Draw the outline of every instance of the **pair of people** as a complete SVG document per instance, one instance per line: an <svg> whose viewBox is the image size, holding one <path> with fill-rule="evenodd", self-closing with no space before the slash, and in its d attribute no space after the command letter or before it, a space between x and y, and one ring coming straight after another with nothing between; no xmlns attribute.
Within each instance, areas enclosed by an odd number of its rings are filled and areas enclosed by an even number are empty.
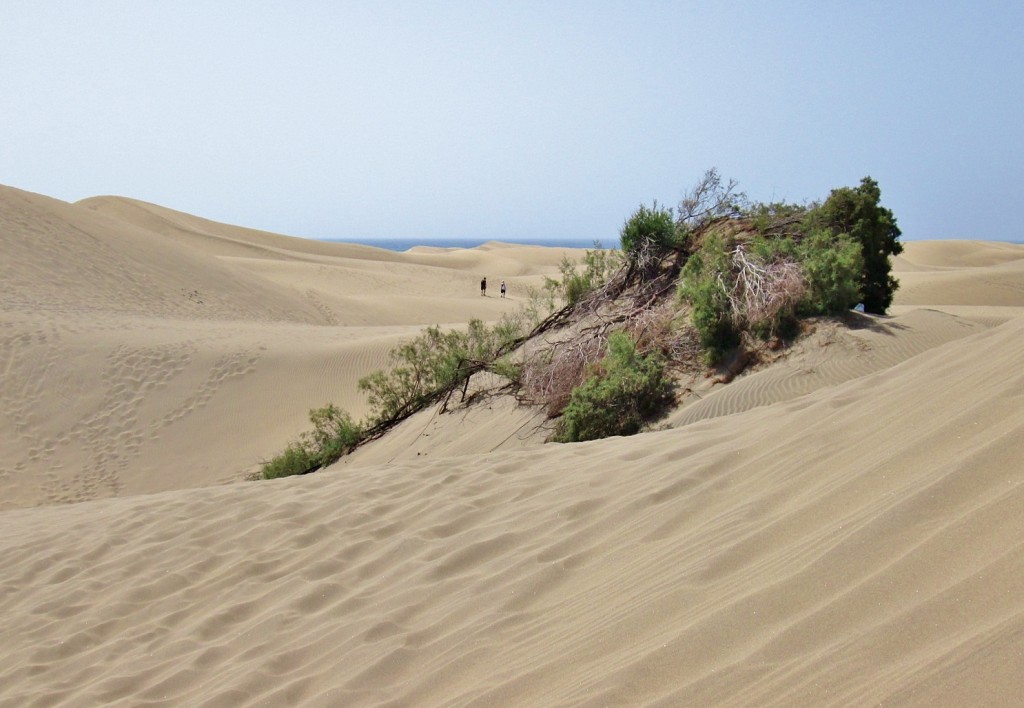
<svg viewBox="0 0 1024 708"><path fill-rule="evenodd" d="M481 288L481 296L486 296L486 276L482 278L480 286ZM500 284L500 293L502 298L505 298L506 294L506 284L503 279Z"/></svg>

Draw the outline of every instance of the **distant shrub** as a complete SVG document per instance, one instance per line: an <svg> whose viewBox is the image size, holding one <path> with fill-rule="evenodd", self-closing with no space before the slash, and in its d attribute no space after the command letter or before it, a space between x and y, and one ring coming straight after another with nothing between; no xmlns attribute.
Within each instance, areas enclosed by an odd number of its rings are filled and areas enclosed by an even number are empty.
<svg viewBox="0 0 1024 708"><path fill-rule="evenodd" d="M545 287L552 301L558 296L566 305L573 306L583 300L586 296L605 285L622 264L622 252L614 249L603 249L599 242L595 242L595 249L586 251L582 263L583 269L566 256L561 261L559 267L562 279L545 278Z"/></svg>
<svg viewBox="0 0 1024 708"><path fill-rule="evenodd" d="M663 408L671 396L671 384L662 361L655 355L639 355L632 339L622 331L609 335L607 353L581 385L573 389L554 438L558 442L575 442L602 438L614 435L630 435L639 432L644 422Z"/></svg>
<svg viewBox="0 0 1024 708"><path fill-rule="evenodd" d="M531 327L535 327L539 324L556 309L556 293L554 288L548 285L553 282L557 287L557 281L546 277L546 284L544 288L539 288L531 286L526 286L525 290L527 298L522 310L524 320L529 323Z"/></svg>
<svg viewBox="0 0 1024 708"><path fill-rule="evenodd" d="M331 403L324 407L310 412L310 420L313 425L313 430L309 435L309 440L314 450L318 452L319 462L324 465L335 461L358 444L362 436L362 427L354 422L349 414Z"/></svg>

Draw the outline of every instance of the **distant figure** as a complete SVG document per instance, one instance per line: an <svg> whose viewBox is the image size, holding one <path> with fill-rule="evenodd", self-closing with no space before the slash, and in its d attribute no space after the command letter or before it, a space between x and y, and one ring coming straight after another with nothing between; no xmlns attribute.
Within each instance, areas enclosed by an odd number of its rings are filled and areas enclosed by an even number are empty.
<svg viewBox="0 0 1024 708"><path fill-rule="evenodd" d="M504 280L502 280L500 284L500 290L501 298L505 298L506 294L506 284Z"/></svg>
<svg viewBox="0 0 1024 708"><path fill-rule="evenodd" d="M486 277L483 277L480 284L481 294L481 296L486 296Z"/></svg>

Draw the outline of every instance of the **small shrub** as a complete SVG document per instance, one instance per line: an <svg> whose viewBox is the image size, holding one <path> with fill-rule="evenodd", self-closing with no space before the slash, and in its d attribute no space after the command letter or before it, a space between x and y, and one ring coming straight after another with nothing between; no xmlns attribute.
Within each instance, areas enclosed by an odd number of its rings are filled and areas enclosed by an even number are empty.
<svg viewBox="0 0 1024 708"><path fill-rule="evenodd" d="M663 362L655 355L639 355L632 339L622 331L609 335L607 354L583 383L572 391L554 439L560 442L575 442L602 438L614 435L629 435L637 433L645 422L662 409L671 396L671 384L666 374Z"/></svg>
<svg viewBox="0 0 1024 708"><path fill-rule="evenodd" d="M295 441L288 444L283 452L262 465L262 476L266 479L305 474L337 461L342 456L358 445L362 439L363 431L359 425L353 422L349 414L330 403L322 408L310 411L310 420L314 427L312 431L304 433Z"/></svg>
<svg viewBox="0 0 1024 708"><path fill-rule="evenodd" d="M847 234L834 234L827 228L810 233L799 246L798 251L808 288L800 309L806 314L837 314L849 309L860 300L860 284L864 266L860 244Z"/></svg>
<svg viewBox="0 0 1024 708"><path fill-rule="evenodd" d="M273 479L281 477L305 474L314 471L320 467L313 452L301 441L296 441L288 444L284 451L262 465L261 472L264 479Z"/></svg>
<svg viewBox="0 0 1024 708"><path fill-rule="evenodd" d="M345 411L332 404L323 407L310 412L310 420L314 427L313 431L309 435L313 449L317 451L320 464L325 465L335 461L354 447L362 440L362 428L353 421L350 415Z"/></svg>
<svg viewBox="0 0 1024 708"><path fill-rule="evenodd" d="M527 302L523 307L523 315L527 322L534 328L555 310L555 290L546 286L542 289L531 286L526 287ZM546 282L557 282L547 277Z"/></svg>
<svg viewBox="0 0 1024 708"><path fill-rule="evenodd" d="M510 348L526 334L526 324L527 314L521 309L513 314L504 314L493 328L493 350L504 350Z"/></svg>
<svg viewBox="0 0 1024 708"><path fill-rule="evenodd" d="M577 266L565 255L558 266L561 273L561 281L546 277L545 286L553 298L558 297L567 305L571 306L576 304L593 289L592 281L588 273L578 271Z"/></svg>
<svg viewBox="0 0 1024 708"><path fill-rule="evenodd" d="M622 249L628 259L634 263L653 259L673 248L677 243L675 221L671 210L659 207L656 201L650 208L641 204L623 226L620 233L620 241Z"/></svg>
<svg viewBox="0 0 1024 708"><path fill-rule="evenodd" d="M581 272L578 264L571 261L566 255L559 264L561 281L545 277L545 288L552 303L557 296L567 305L572 306L580 302L591 293L605 285L622 264L622 255L620 251L602 249L600 242L595 242L595 249L586 251L582 262L583 268Z"/></svg>
<svg viewBox="0 0 1024 708"><path fill-rule="evenodd" d="M359 389L366 393L371 410L369 426L392 424L422 409L445 394L461 385L473 372L489 366L522 335L522 321L510 316L491 329L479 319L470 320L466 330L443 331L437 326L427 328L422 334L390 351L393 366L387 371L379 370L359 380Z"/></svg>
<svg viewBox="0 0 1024 708"><path fill-rule="evenodd" d="M689 258L682 272L678 289L678 297L690 304L692 322L698 334L706 363L711 364L718 361L739 342L739 334L730 305L729 292L732 286L731 266L725 241L720 236L712 234L706 238L700 250Z"/></svg>

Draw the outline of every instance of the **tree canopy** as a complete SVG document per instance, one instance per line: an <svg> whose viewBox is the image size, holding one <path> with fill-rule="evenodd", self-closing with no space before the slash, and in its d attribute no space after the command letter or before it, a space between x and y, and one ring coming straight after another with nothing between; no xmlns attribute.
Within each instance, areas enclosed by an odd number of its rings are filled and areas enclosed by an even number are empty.
<svg viewBox="0 0 1024 708"><path fill-rule="evenodd" d="M898 239L901 234L892 211L880 205L881 192L878 183L870 177L864 177L857 188L844 187L833 190L828 198L814 214L821 226L831 229L835 233L846 233L862 245L863 271L860 284L861 297L866 313L885 314L892 301L899 282L891 275L890 255L897 255L902 252L902 245Z"/></svg>

